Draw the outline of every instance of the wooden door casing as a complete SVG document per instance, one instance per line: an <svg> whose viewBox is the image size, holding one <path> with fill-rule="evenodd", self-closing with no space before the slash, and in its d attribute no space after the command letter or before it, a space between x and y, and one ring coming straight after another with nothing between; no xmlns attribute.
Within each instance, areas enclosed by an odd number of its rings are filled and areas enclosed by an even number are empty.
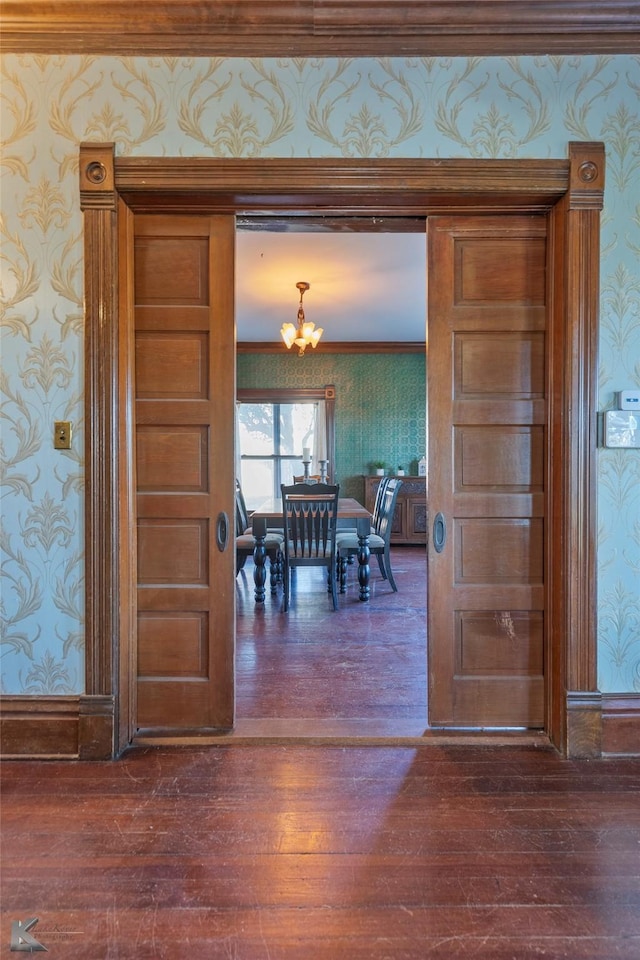
<svg viewBox="0 0 640 960"><path fill-rule="evenodd" d="M428 413L429 419L428 497L431 522L441 512L447 530L444 548L439 552L431 535L429 551L429 651L430 673L429 716L433 725L523 727L544 727L545 549L546 527L545 495L547 408L546 393L546 245L547 217L502 217L435 218L428 223L429 276L439 280L430 284L429 305Z"/></svg>
<svg viewBox="0 0 640 960"><path fill-rule="evenodd" d="M550 515L560 549L547 549L550 640L545 685L549 699L546 729L553 743L571 758L600 756L601 704L596 682L595 575L595 465L599 240L606 167L603 143L568 143L568 159L530 160L338 160L115 157L114 143L82 143L79 157L80 201L84 224L86 327L85 405L86 535L86 693L80 698L77 729L80 757L97 760L119 754L130 738L130 701L126 678L132 652L128 612L133 606L127 533L135 515L130 489L132 443L129 438L128 339L121 322L128 256L127 223L137 213L174 210L230 213L294 211L322 215L396 216L520 212L550 215L549 292L551 296L549 462Z"/></svg>
<svg viewBox="0 0 640 960"><path fill-rule="evenodd" d="M136 215L133 245L135 446L137 557L137 685L134 729L172 731L232 728L233 722L234 683L233 658L235 619L233 514L228 501L233 482L233 445L234 345L233 286L234 217ZM226 534L226 547L217 541Z"/></svg>

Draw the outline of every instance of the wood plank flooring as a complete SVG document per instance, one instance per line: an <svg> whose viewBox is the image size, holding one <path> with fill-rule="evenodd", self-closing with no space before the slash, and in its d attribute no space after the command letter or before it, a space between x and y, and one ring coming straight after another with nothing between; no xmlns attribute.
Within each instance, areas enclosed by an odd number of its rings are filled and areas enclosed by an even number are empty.
<svg viewBox="0 0 640 960"><path fill-rule="evenodd" d="M336 614L322 585L299 578L289 614L282 614L280 594L255 608L250 567L238 576L238 725L259 734L177 746L138 744L116 762L5 761L0 770L2 831L0 958L10 958L13 925L38 918L30 932L54 957L77 960L181 960L198 956L214 960L550 960L637 960L640 955L640 760L565 761L544 740L527 734L507 745L478 734L473 743L425 733L426 671L424 549L399 547L393 564L400 589L395 595L373 570L371 603L361 604L354 575ZM377 746L358 745L358 731L388 731L416 729L418 746L392 746L382 735ZM318 731L334 737L355 732L351 746L324 742Z"/></svg>
<svg viewBox="0 0 640 960"><path fill-rule="evenodd" d="M9 958L12 923L38 918L31 932L49 951L48 956L68 960L179 960L201 956L213 960L528 960L539 957L576 960L636 960L640 955L640 760L565 761L549 748L429 745L418 748L308 746L136 747L115 762L7 761L2 765L2 847L0 956Z"/></svg>
<svg viewBox="0 0 640 960"><path fill-rule="evenodd" d="M420 735L426 727L427 707L426 678L426 551L424 547L397 547L392 550L392 566L399 590L396 594L380 575L377 562L373 557L370 602L361 603L355 565L349 568L347 593L339 597L339 611L334 611L324 583L323 571L315 567L295 571L290 611L282 611L282 590L272 597L268 592L265 604L256 606L253 597L253 566L249 561L236 579L237 621L236 688L238 725L243 729L266 728L294 734L303 730L335 733L360 730L369 734L399 732Z"/></svg>

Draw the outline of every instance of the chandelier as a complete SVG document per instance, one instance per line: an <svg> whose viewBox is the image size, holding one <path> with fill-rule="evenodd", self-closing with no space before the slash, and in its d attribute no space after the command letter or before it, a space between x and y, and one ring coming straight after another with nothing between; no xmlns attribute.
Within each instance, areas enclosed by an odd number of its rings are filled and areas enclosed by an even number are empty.
<svg viewBox="0 0 640 960"><path fill-rule="evenodd" d="M306 321L302 303L304 294L310 287L309 283L300 281L295 285L300 292L300 298L297 316L297 327L291 323L284 323L281 328L281 334L284 342L289 350L295 344L299 349L299 356L303 356L306 348L310 345L315 348L323 333L323 327L316 328L313 322Z"/></svg>

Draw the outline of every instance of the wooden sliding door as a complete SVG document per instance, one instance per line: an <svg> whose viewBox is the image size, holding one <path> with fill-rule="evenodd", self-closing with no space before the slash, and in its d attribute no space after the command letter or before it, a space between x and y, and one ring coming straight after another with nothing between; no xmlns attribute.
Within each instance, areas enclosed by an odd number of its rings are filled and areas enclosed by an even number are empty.
<svg viewBox="0 0 640 960"><path fill-rule="evenodd" d="M545 719L544 708L545 617L544 596L546 524L545 499L547 407L546 396L546 216L508 216L500 217L434 217L428 224L429 328L428 372L429 446L428 472L429 538L429 717L431 725L482 727L543 727Z"/></svg>
<svg viewBox="0 0 640 960"><path fill-rule="evenodd" d="M235 394L234 273L234 217L220 216L135 215L133 248L135 369L134 374L137 549L137 704L134 731L227 729L233 726L235 601L234 582L234 410Z"/></svg>

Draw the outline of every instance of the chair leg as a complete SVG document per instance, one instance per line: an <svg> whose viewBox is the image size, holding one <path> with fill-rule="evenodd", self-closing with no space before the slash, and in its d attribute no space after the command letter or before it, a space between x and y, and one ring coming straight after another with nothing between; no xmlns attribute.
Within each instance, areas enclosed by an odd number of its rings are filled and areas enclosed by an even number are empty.
<svg viewBox="0 0 640 960"><path fill-rule="evenodd" d="M346 557L340 556L338 560L338 569L337 574L339 578L340 588L340 593L343 594L346 592L347 575L347 566L348 560Z"/></svg>
<svg viewBox="0 0 640 960"><path fill-rule="evenodd" d="M329 578L331 586L332 599L333 603L333 609L336 610L338 609L338 600L337 591L336 574L336 570L332 565L329 569Z"/></svg>
<svg viewBox="0 0 640 960"><path fill-rule="evenodd" d="M277 554L270 557L270 588L271 594L277 594L277 585L279 581L279 572L278 568L279 564Z"/></svg>
<svg viewBox="0 0 640 960"><path fill-rule="evenodd" d="M388 581L393 591L397 593L397 586L393 574L391 566L389 551L376 553L381 576ZM340 593L346 593L347 573L347 567L348 559L344 556L339 556L337 562L337 576L340 586ZM353 559L350 555L349 560Z"/></svg>
<svg viewBox="0 0 640 960"><path fill-rule="evenodd" d="M389 551L388 549L385 549L384 554L384 563L386 571L386 576L394 592L397 592L397 587L392 572ZM378 555L379 559L381 559L381 555Z"/></svg>
<svg viewBox="0 0 640 960"><path fill-rule="evenodd" d="M287 563L283 562L283 571L282 575L283 579L283 587L284 601L283 608L285 612L289 609L290 580L290 569Z"/></svg>

